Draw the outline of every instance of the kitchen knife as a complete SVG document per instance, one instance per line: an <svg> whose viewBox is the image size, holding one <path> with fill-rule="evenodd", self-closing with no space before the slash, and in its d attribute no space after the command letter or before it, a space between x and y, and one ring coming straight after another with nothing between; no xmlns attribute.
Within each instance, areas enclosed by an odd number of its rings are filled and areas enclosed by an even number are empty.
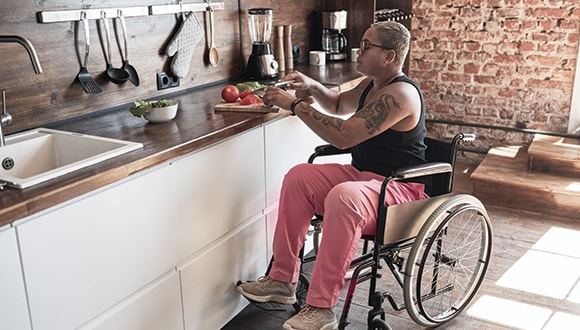
<svg viewBox="0 0 580 330"><path fill-rule="evenodd" d="M284 89L286 88L288 84L294 82L292 81L283 81L281 82L273 82L265 83L265 86L261 88L253 90L252 93L257 96L261 98L265 95L265 91L268 87L272 86Z"/></svg>

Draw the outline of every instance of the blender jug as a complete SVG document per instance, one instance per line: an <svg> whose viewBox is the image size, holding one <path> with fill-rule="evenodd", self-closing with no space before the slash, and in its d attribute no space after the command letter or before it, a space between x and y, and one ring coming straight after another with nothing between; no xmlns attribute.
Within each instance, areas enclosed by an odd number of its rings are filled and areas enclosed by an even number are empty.
<svg viewBox="0 0 580 330"><path fill-rule="evenodd" d="M273 24L273 10L269 8L254 8L248 10L248 17L249 31L252 43L252 52L248 60L246 71L247 78L251 80L274 80L279 76L278 71L278 64L274 57L271 46L270 39L272 34Z"/></svg>
<svg viewBox="0 0 580 330"><path fill-rule="evenodd" d="M255 8L248 10L249 30L251 39L253 44L258 43L269 43L271 37L273 22L273 13L272 9L264 8Z"/></svg>

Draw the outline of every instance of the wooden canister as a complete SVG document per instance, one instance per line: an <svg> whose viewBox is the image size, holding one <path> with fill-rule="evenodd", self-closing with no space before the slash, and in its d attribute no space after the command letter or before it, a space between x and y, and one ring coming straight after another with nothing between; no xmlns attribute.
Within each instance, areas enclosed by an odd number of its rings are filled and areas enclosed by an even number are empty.
<svg viewBox="0 0 580 330"><path fill-rule="evenodd" d="M275 59L278 63L278 72L285 72L285 63L284 40L284 25L276 25L275 28L274 54Z"/></svg>
<svg viewBox="0 0 580 330"><path fill-rule="evenodd" d="M286 70L292 70L293 68L292 37L292 25L284 25L284 44L285 62L285 66Z"/></svg>

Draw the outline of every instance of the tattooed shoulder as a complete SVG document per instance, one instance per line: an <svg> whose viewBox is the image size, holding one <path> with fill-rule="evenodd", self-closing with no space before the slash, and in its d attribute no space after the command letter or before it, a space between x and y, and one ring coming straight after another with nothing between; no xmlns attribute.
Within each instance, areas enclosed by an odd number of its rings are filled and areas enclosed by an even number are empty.
<svg viewBox="0 0 580 330"><path fill-rule="evenodd" d="M356 112L355 116L364 119L369 135L373 134L380 130L380 126L384 123L388 115L393 109L397 109L401 110L400 104L396 100L393 96L389 94L383 95L377 100L369 104Z"/></svg>

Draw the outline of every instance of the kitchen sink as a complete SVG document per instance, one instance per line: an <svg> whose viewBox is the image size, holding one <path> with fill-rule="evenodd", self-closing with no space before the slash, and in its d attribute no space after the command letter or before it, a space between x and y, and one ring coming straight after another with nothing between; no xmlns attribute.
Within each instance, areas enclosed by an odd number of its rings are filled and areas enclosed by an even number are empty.
<svg viewBox="0 0 580 330"><path fill-rule="evenodd" d="M142 148L143 144L133 142L51 129L39 128L20 133L7 136L5 146L0 148L0 180L12 187L22 189L26 188L83 168L137 149Z"/></svg>

